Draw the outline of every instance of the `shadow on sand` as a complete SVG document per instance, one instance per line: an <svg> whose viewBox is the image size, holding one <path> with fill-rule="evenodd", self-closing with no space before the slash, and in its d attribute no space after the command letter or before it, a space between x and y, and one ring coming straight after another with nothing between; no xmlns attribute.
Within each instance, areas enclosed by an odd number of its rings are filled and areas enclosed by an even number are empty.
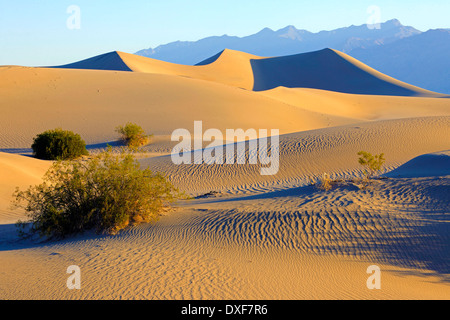
<svg viewBox="0 0 450 320"><path fill-rule="evenodd" d="M260 246L279 246L291 250L326 255L343 255L365 260L373 264L382 263L415 270L412 275L427 276L426 272L433 271L444 282L450 283L450 218L446 210L412 210L396 209L381 211L352 206L342 211L326 206L306 210L302 207L307 201L306 197L316 194L315 186L307 186L243 197L228 199L215 198L202 200L197 203L221 202L271 199L284 197L298 199L298 207L278 212L271 210L265 211L260 209L253 212L239 210L239 206L231 210L223 209L203 210L201 215L189 224L185 225L186 232L194 232L189 228L195 228L208 239L228 238L230 243ZM99 235L91 232L59 241L41 241L34 239L19 240L14 224L0 225L0 251L6 251L35 248L49 248L79 241L91 240L96 241L107 238L126 237L130 229L113 236ZM342 186L352 192L357 187L351 186ZM153 226L149 226L148 232L152 232Z"/></svg>

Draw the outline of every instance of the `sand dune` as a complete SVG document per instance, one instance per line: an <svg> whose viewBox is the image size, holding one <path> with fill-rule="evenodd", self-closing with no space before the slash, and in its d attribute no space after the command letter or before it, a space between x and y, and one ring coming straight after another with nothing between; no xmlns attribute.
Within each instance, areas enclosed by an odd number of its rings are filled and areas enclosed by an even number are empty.
<svg viewBox="0 0 450 320"><path fill-rule="evenodd" d="M446 299L450 293L448 282L449 234L447 216L442 213L448 205L447 191L448 179L406 180L379 180L369 189L362 191L352 185L342 186L329 192L320 192L309 186L288 189L242 197L210 198L179 203L177 209L168 213L156 224L134 227L112 237L89 234L58 242L43 243L17 242L7 238L0 242L0 256L3 262L0 294L1 298L52 299ZM82 273L82 290L67 290L64 285L67 279L65 268L74 264L80 266ZM366 289L367 267L374 264L382 269L382 290L370 290ZM2 226L2 234L12 234L11 226Z"/></svg>
<svg viewBox="0 0 450 320"><path fill-rule="evenodd" d="M154 170L164 172L179 187L190 192L194 195L215 191L222 191L226 193L248 193L266 191L271 191L277 188L296 187L309 183L309 178L318 178L324 173L333 174L337 176L352 176L361 174L362 170L359 168L357 152L364 150L374 154L384 152L387 160L386 164L387 168L393 168L419 155L445 149L450 145L450 117L430 117L370 122L289 134L280 136L280 165L278 173L273 176L262 176L260 172L261 164L251 165L248 160L248 143L245 143L247 164L235 166L224 164L217 164L200 166L193 164L174 165L170 156L166 156L141 160L142 165L148 166Z"/></svg>
<svg viewBox="0 0 450 320"><path fill-rule="evenodd" d="M363 120L369 120L449 115L450 99L435 98L345 94L322 90L281 87L266 91L255 92L238 88L252 89L254 79L250 61L260 61L256 57L226 49L218 58L209 64L201 66L182 66L119 52L115 52L86 60L69 66L82 69L50 68L0 67L0 92L1 98L0 107L7 116L0 118L0 151L14 152L21 148L28 148L36 134L50 128L61 127L80 133L88 144L99 144L114 141L117 137L113 128L127 121L137 122L146 130L160 137L167 137L176 128L191 128L195 120L203 120L206 127L222 129L231 128L256 128L279 129L282 134L359 122ZM107 69L122 69L120 62L135 72L112 71ZM40 122L27 115L39 112ZM331 55L340 56L333 51ZM97 68L103 70L84 70ZM287 63L283 60L281 66Z"/></svg>
<svg viewBox="0 0 450 320"><path fill-rule="evenodd" d="M120 53L124 60L130 67L133 71L152 73L167 74L175 75L204 80L211 81L248 90L251 90L254 84L253 74L251 69L250 60L255 59L260 59L260 57L241 52L226 49L220 53L220 56L213 62L209 64L194 66L189 66L167 63L160 61L125 53Z"/></svg>
<svg viewBox="0 0 450 320"><path fill-rule="evenodd" d="M444 99L425 97L412 97L354 94L347 94L323 90L299 88L293 88L279 87L274 89L260 92L263 95L304 109L331 115L336 115L364 120L376 120L431 116L450 115L450 104L449 99Z"/></svg>
<svg viewBox="0 0 450 320"><path fill-rule="evenodd" d="M43 161L28 157L0 152L0 224L11 223L15 223L20 218L24 218L22 211L15 211L11 209L11 204L12 196L16 188L19 187L23 190L29 186L39 184L42 182L42 178L44 174L50 166L49 162Z"/></svg>
<svg viewBox="0 0 450 320"><path fill-rule="evenodd" d="M248 91L208 81L168 75L111 71L54 69L15 67L0 68L0 107L5 116L0 118L0 149L4 151L20 148L29 148L35 135L51 128L59 127L79 133L88 144L104 143L116 140L118 136L115 132L115 127L130 121L140 124L146 131L157 135L170 136L173 130L180 128L192 129L195 120L202 120L205 128L209 127L224 130L228 128L255 128L278 129L283 133L301 131L354 122L355 120L300 109L282 102Z"/></svg>
<svg viewBox="0 0 450 320"><path fill-rule="evenodd" d="M327 49L309 54L264 59L227 49L197 66L181 66L119 52L110 53L68 65L52 68L0 67L0 152L0 170L0 299L448 299L450 266L448 150L450 143L450 99L392 79L337 51ZM40 243L32 240L18 240L13 223L24 216L23 212L8 209L13 189L39 183L51 163L20 155L29 152L33 137L44 130L59 127L80 133L93 152L118 139L114 128L129 121L136 122L155 137L146 154L139 154L141 165L164 173L177 187L196 198L180 201L155 224L146 224L126 229L115 237L89 233L65 240ZM173 145L169 136L174 129L185 128L192 131L194 120L202 120L205 128L280 129L280 165L277 175L261 176L261 165L241 164L174 165L169 154ZM376 153L385 152L385 179L374 180L365 190L356 183L347 181L326 192L317 190L310 182L326 172L333 177L355 177L363 175L356 153L361 150ZM367 267L375 264L382 269L382 290L367 290ZM68 290L66 268L78 264L82 273L82 290ZM245 147L244 161L255 157L248 152L249 142L237 142Z"/></svg>
<svg viewBox="0 0 450 320"><path fill-rule="evenodd" d="M133 71L123 60L118 51L112 52L100 55L80 61L76 62L58 66L54 66L53 68L71 69L99 70L124 71Z"/></svg>
<svg viewBox="0 0 450 320"><path fill-rule="evenodd" d="M254 84L252 71L250 63L250 59L259 59L260 57L228 49L221 52L215 60L210 64L198 66L191 66L175 64L144 57L122 52L116 51L74 63L57 67L57 68L76 69L87 69L108 70L129 71L170 75L174 75L216 82L250 90L252 89Z"/></svg>
<svg viewBox="0 0 450 320"><path fill-rule="evenodd" d="M0 224L0 254L2 265L0 298L5 299L293 299L446 299L450 294L448 283L449 260L448 216L444 213L448 205L448 179L379 180L369 189L362 191L353 185L345 185L328 192L321 192L310 186L290 187L285 183L280 189L277 183L264 185L265 190L247 185L241 170L214 170L212 175L204 164L196 170L179 171L182 179L191 180L181 185L188 187L195 178L201 187L208 189L209 178L219 185L221 179L225 179L224 190L234 190L233 182L243 184L243 191L233 195L180 202L157 223L130 228L116 236L84 235L62 241L41 243L16 240L13 225ZM440 148L449 141L436 139L436 135L449 129L449 117L387 121L359 126L327 129L282 137L282 158L294 167L290 173L301 181L303 172L309 172L313 163L320 169L354 172L354 152L361 145L379 150L386 150L390 165L414 154ZM65 286L67 278L66 267L76 264L82 269L82 290L68 290ZM382 272L382 290L367 290L367 269L370 265L378 265ZM25 158L31 162L20 164L24 170L37 160ZM357 131L361 131L361 140L353 141ZM153 165L156 158L142 162ZM10 185L18 184L15 175ZM284 176L290 170L283 168ZM9 157L24 158L15 154Z"/></svg>
<svg viewBox="0 0 450 320"><path fill-rule="evenodd" d="M434 177L445 176L450 175L450 150L422 155L421 155L407 162L401 166L392 171L385 174L386 177Z"/></svg>
<svg viewBox="0 0 450 320"><path fill-rule="evenodd" d="M436 94L432 92L407 84L387 76L373 69L351 57L339 51L330 49L325 49L319 51L289 56L270 58L251 61L255 80L254 91L260 91L267 90L282 86L292 88L310 88L334 91L346 93L382 95L415 96L435 96Z"/></svg>
<svg viewBox="0 0 450 320"><path fill-rule="evenodd" d="M179 65L121 52L112 52L78 62L57 67L61 68L111 70L128 71L175 75L217 82L249 90L260 91L273 89L278 87L319 89L346 93L380 95L415 96L425 96L434 97L445 96L397 80L379 72L357 60L339 51L331 49L324 49L319 51L288 56L268 58L264 58L233 50L226 49L216 55L194 66Z"/></svg>

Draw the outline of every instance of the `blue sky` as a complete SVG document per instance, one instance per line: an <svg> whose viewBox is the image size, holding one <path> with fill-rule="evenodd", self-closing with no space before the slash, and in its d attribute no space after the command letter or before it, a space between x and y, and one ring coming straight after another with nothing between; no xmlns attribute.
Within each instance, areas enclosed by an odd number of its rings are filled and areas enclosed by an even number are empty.
<svg viewBox="0 0 450 320"><path fill-rule="evenodd" d="M371 15L367 10L371 5L379 6L381 22L397 17L402 24L412 26L422 31L438 28L450 28L450 1L446 0L422 1L410 0L385 1L367 0L340 1L260 0L167 0L163 1L147 0L110 1L102 0L30 0L26 1L20 0L8 1L0 0L0 65L13 64L34 66L64 64L115 50L133 53L139 50L178 40L196 40L213 35L230 35L243 36L255 33L265 27L276 29L291 25L314 32L367 23ZM66 25L69 18L73 23L74 13L66 10L73 4L79 9L79 29L71 29Z"/></svg>

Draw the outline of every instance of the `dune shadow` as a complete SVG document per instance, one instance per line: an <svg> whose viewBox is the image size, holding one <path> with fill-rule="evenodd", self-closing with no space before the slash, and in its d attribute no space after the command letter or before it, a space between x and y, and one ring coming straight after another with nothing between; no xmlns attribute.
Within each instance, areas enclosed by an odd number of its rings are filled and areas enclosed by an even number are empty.
<svg viewBox="0 0 450 320"><path fill-rule="evenodd" d="M235 197L220 198L199 196L197 199L201 199L206 198L210 200L201 203L223 202L244 201L271 199L288 197L301 196L311 196L316 195L320 192L325 192L320 190L314 185L306 185L308 186L303 186L278 190L274 191L265 192L252 195L247 195ZM334 187L335 190L347 191L347 192L360 190L357 186L350 184L344 184ZM209 192L214 194L214 191Z"/></svg>
<svg viewBox="0 0 450 320"><path fill-rule="evenodd" d="M115 140L117 141L112 141L99 143L86 145L86 149L89 150L101 149L105 149L109 147L107 146L116 147L122 147L127 145L122 141L120 140Z"/></svg>
<svg viewBox="0 0 450 320"><path fill-rule="evenodd" d="M400 277L407 277L411 276L423 278L425 279L429 277L438 277L440 282L449 283L450 283L450 275L448 274L437 274L434 272L429 272L418 270L385 270L383 271L388 272Z"/></svg>
<svg viewBox="0 0 450 320"><path fill-rule="evenodd" d="M373 264L381 263L399 267L414 269L403 275L439 276L441 282L450 283L450 216L446 210L445 199L437 199L442 205L435 207L428 207L411 208L407 205L398 207L387 205L383 207L373 207L369 204L349 202L341 205L337 201L342 194L359 190L355 185L347 184L333 189L339 191L333 198L333 190L323 200L319 197L326 192L317 190L315 186L305 186L247 196L224 198L209 198L198 203L256 200L261 202L258 210L239 210L239 203L234 209L203 209L202 213L184 226L187 233L202 234L202 239L215 242L219 239L226 239L227 243L260 248L279 247L284 249L323 255L338 255L362 259ZM88 240L108 239L124 236L122 232L114 236L100 235L90 231L61 240L44 241L36 238L23 240L18 237L14 224L0 225L0 251L40 248ZM268 204L266 210L264 204L265 199L271 202L275 200L290 204L274 210L273 204ZM437 193L434 187L430 186L426 189L432 193ZM315 201L312 206L308 206L309 201Z"/></svg>
<svg viewBox="0 0 450 320"><path fill-rule="evenodd" d="M114 147L123 147L127 145L124 142L120 140L116 140L116 141L103 142L99 143L91 144L86 145L86 149L89 150L105 149L109 146ZM33 156L33 152L32 148L0 148L0 152L15 154L32 157Z"/></svg>
<svg viewBox="0 0 450 320"><path fill-rule="evenodd" d="M21 155L26 156L32 156L33 150L30 148L0 148L0 152L8 153L13 154Z"/></svg>
<svg viewBox="0 0 450 320"><path fill-rule="evenodd" d="M287 56L262 59L250 59L251 65L254 75L254 91L263 91L273 89L281 86L289 88L308 88L355 94L387 95L410 96L418 95L415 91L402 84L380 78L380 76L362 68L353 63L349 60L342 57L333 50L329 49L324 49L318 51L298 54Z"/></svg>
<svg viewBox="0 0 450 320"><path fill-rule="evenodd" d="M445 281L450 283L450 222L448 217L444 220L441 218L445 216L444 212L436 213L438 220L431 219L422 224L412 225L408 226L404 230L393 235L387 235L379 240L378 244L380 257L384 260L395 265L431 270L437 272L442 275L446 274Z"/></svg>
<svg viewBox="0 0 450 320"><path fill-rule="evenodd" d="M221 194L213 190L208 193L195 197L195 199L201 200L206 199L200 203L204 204L221 202L222 203L227 202L244 201L259 200L279 198L303 195L303 196L311 194L315 191L313 186L301 186L303 187L298 187L266 192L251 195L231 196L220 198L215 196L215 194Z"/></svg>
<svg viewBox="0 0 450 320"><path fill-rule="evenodd" d="M2 224L0 227L0 251L9 251L25 249L42 247L44 242L40 241L35 238L29 239L24 239L20 238L17 228L15 224Z"/></svg>
<svg viewBox="0 0 450 320"><path fill-rule="evenodd" d="M62 239L48 239L40 237L36 234L26 238L21 238L19 235L18 230L15 224L5 224L0 226L0 252L5 251L10 251L28 249L37 249L47 247L65 245L63 244L74 243L82 241L107 239L121 236L121 233L113 235L98 234L92 230L88 230L83 233L66 237Z"/></svg>
<svg viewBox="0 0 450 320"><path fill-rule="evenodd" d="M299 187L247 196L206 199L199 204L254 200L261 201L259 208L264 207L264 201L268 199L267 210L257 208L250 215L248 209L240 211L238 207L232 210L212 211L204 212L205 218L199 218L198 225L203 234L208 234L212 237L226 237L237 244L261 247L274 246L324 255L340 255L363 259L372 263L385 263L400 267L411 268L422 274L422 270L430 270L441 275L450 275L450 215L445 210L444 195L448 189L446 185L438 187L431 185L420 192L425 195L430 194L434 195L436 207L428 207L410 208L409 204L399 206L386 203L377 203L372 208L371 195L366 199L369 203L356 200L360 192L358 187L351 184L346 184L335 188L327 194L313 186ZM340 197L351 192L356 192L348 198L356 201L343 201L340 205ZM274 211L273 203L280 203L280 210ZM445 276L440 280L448 283L449 277ZM235 230L246 230L245 234ZM333 196L333 190L339 192ZM326 195L322 200L321 194Z"/></svg>

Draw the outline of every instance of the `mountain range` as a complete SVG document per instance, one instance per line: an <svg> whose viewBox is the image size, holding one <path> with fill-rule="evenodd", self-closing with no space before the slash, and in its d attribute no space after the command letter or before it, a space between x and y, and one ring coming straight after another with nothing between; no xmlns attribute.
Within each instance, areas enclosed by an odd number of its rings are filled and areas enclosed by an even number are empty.
<svg viewBox="0 0 450 320"><path fill-rule="evenodd" d="M430 90L442 93L450 93L450 60L447 55L450 50L450 29L438 29L422 32L410 26L404 26L398 20L394 19L380 24L380 28L371 28L367 25L354 26L328 31L313 33L306 30L300 30L293 26L288 26L276 31L266 28L255 34L243 37L230 36L226 35L209 37L196 41L177 41L153 48L141 50L135 54L164 61L180 64L191 65L208 63L208 58L228 49L242 51L250 54L267 57L292 55L329 48L339 50L388 75L405 82Z"/></svg>

